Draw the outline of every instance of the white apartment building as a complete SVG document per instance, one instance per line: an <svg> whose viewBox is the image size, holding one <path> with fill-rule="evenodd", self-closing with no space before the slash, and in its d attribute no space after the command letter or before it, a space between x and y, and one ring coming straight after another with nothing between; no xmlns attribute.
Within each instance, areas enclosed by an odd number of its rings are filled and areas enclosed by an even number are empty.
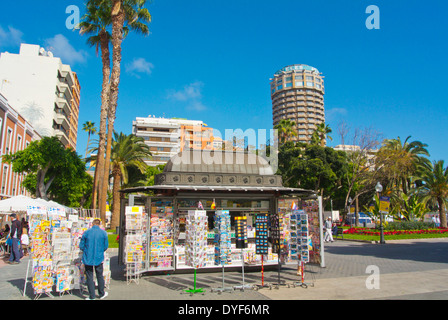
<svg viewBox="0 0 448 320"><path fill-rule="evenodd" d="M72 72L71 67L62 63L60 58L54 57L52 53L46 51L38 45L21 44L19 55L3 51L0 56L0 90L19 113L29 120L37 132L42 136L57 136L65 146L69 146L76 150L80 97L80 86L76 73Z"/></svg>
<svg viewBox="0 0 448 320"><path fill-rule="evenodd" d="M204 125L203 121L194 120L178 119L174 118L170 119L164 118L157 118L154 116L149 116L145 118L139 116L133 122L133 128L132 133L143 138L150 149L153 155L151 159L147 159L146 163L151 166L162 165L167 163L170 158L181 151L181 137L183 133L181 127L184 126L202 128Z"/></svg>

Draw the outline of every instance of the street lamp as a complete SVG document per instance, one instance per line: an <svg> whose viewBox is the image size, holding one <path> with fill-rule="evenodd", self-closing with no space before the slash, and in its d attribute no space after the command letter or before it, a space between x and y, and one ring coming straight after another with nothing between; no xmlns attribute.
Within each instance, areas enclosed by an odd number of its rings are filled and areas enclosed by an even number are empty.
<svg viewBox="0 0 448 320"><path fill-rule="evenodd" d="M382 212L383 211L379 210L380 216L380 244L384 244L385 243L384 236L383 219ZM383 186L378 181L375 187L375 191L377 192L377 196L380 204L380 194L383 190Z"/></svg>

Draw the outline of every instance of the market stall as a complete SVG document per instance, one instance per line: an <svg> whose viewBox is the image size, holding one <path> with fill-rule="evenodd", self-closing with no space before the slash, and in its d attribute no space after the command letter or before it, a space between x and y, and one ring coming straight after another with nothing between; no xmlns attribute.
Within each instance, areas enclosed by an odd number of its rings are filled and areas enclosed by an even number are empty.
<svg viewBox="0 0 448 320"><path fill-rule="evenodd" d="M241 267L243 260L245 266L275 265L288 262L297 263L297 249L291 246L291 215L306 212L310 218L310 239L312 244L308 261L323 265L322 234L322 209L320 200L313 191L282 186L281 176L275 175L265 159L250 153L241 153L233 152L227 159L233 160L232 164L226 163L222 164L208 163L199 155L200 151L191 151L189 159L181 153L171 159L166 166L164 172L156 176L154 186L141 187L122 190L124 194L121 205L119 262L128 265L128 270L132 269L131 275L151 271L170 271L194 268L188 263L189 251L189 213L200 210L205 212L207 225L206 238L203 247L203 261L195 268L200 269L227 267ZM228 211L230 226L230 249L225 263L216 263L216 239L217 234L216 215L223 210ZM142 224L137 229L130 219L130 212L137 212ZM257 222L262 218L266 221L265 230L257 232ZM244 236L238 231L239 221L244 221Z"/></svg>

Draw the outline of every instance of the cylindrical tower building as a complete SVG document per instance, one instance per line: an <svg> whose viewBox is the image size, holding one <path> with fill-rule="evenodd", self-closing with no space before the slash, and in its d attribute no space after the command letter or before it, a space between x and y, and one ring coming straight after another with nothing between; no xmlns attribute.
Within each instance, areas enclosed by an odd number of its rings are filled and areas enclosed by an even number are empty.
<svg viewBox="0 0 448 320"><path fill-rule="evenodd" d="M294 121L296 125L295 128L297 135L289 138L290 141L310 142L312 134L315 130L317 125L321 123L325 123L324 96L324 84L323 77L319 71L315 68L304 64L295 64L283 68L275 73L273 78L271 78L271 93L273 117L273 126L277 125L282 119Z"/></svg>

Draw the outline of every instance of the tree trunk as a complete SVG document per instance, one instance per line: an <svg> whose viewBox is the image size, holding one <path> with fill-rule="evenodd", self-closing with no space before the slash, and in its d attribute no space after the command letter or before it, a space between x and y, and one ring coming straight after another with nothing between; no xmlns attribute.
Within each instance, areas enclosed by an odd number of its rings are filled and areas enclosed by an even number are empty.
<svg viewBox="0 0 448 320"><path fill-rule="evenodd" d="M446 215L444 211L444 203L443 199L439 198L437 199L439 207L439 211L440 227L445 228L447 228L447 222Z"/></svg>
<svg viewBox="0 0 448 320"><path fill-rule="evenodd" d="M125 13L123 9L122 0L113 0L112 19L112 40L111 38L112 46L112 69L110 83L110 88L108 120L108 137L111 137L107 142L106 149L106 157L104 167L104 177L107 177L109 173L110 161L110 155L112 143L112 136L114 127L114 123L116 115L116 111L118 99L118 89L120 80L121 68L121 46L123 39L123 30L125 17ZM100 215L105 218L106 198L109 179L103 179L102 184L102 198L99 204L100 208Z"/></svg>
<svg viewBox="0 0 448 320"><path fill-rule="evenodd" d="M114 168L112 173L113 179L113 199L112 208L111 223L110 228L114 231L118 225L119 227L120 211L120 199L121 177L121 172L119 166L118 168Z"/></svg>
<svg viewBox="0 0 448 320"><path fill-rule="evenodd" d="M101 108L100 119L99 141L97 159L95 169L93 187L92 206L93 210L97 208L97 200L98 198L102 199L102 194L99 198L99 191L104 175L104 155L106 143L107 118L109 107L110 84L109 83L111 70L110 65L110 59L109 40L106 31L100 31L100 44L102 57L103 71L103 78L101 98L102 102ZM105 222L105 213L103 218Z"/></svg>
<svg viewBox="0 0 448 320"><path fill-rule="evenodd" d="M36 177L36 183L37 181L36 190L36 196L37 198L41 198L45 200L48 200L45 182L44 182L46 174L47 173L50 166L51 165L47 165L46 167L39 170L38 171Z"/></svg>

